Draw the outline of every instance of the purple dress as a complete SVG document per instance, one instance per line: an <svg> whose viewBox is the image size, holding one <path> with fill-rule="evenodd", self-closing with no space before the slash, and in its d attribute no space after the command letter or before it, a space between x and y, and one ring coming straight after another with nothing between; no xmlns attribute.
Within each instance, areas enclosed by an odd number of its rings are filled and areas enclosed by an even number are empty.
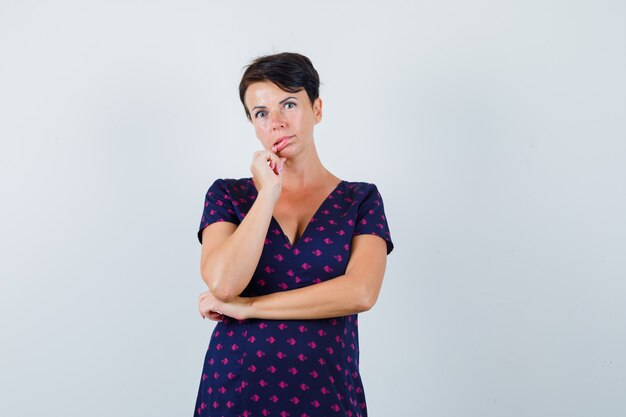
<svg viewBox="0 0 626 417"><path fill-rule="evenodd" d="M227 317L214 328L206 355L194 412L194 416L213 417L330 417L334 416L367 417L365 396L359 372L358 315L354 315L325 319L299 320L269 320L259 319L237 320ZM382 199L374 184L342 181L327 197L315 213L299 240L292 244L272 217L258 267L242 296L256 296L303 287L332 279L345 273L350 254L352 237L361 234L377 235L386 241L388 255L393 248ZM201 242L202 229L215 222L226 221L238 225L250 209L258 193L251 178L217 180L208 190L198 236Z"/></svg>

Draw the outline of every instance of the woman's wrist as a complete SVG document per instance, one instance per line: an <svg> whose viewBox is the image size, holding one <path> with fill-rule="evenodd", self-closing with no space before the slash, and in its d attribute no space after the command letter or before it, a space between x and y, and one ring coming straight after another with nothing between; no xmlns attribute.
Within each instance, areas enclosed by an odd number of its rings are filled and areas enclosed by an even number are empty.
<svg viewBox="0 0 626 417"><path fill-rule="evenodd" d="M242 298L244 301L244 310L243 314L245 319L250 319L257 318L255 314L255 303L258 298L259 297L246 297Z"/></svg>
<svg viewBox="0 0 626 417"><path fill-rule="evenodd" d="M273 190L268 190L264 188L259 191L257 196L256 201L262 201L267 204L270 204L272 209L278 200L280 196L280 189L276 190L272 189Z"/></svg>

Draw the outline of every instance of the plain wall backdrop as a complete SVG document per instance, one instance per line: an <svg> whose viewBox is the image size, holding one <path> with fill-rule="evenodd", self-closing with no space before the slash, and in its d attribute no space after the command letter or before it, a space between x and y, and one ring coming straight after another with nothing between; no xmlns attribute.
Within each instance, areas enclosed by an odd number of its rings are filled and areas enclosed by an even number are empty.
<svg viewBox="0 0 626 417"><path fill-rule="evenodd" d="M200 246L196 237L206 190L217 177L248 177L251 155L260 146L238 100L237 86L245 63L262 54L293 50L309 56L321 75L324 118L315 133L322 162L341 179L376 182L383 196L395 245L377 306L360 316L362 373L371 416L487 417L558 416L626 416L626 263L626 168L626 7L622 1L261 1L0 1L0 416L191 416L212 324L197 313L197 295L205 289L199 274Z"/></svg>

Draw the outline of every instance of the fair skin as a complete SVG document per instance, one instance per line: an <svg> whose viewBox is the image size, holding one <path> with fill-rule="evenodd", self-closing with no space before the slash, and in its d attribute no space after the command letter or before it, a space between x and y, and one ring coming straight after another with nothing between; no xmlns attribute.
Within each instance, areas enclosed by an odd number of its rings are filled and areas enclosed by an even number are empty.
<svg viewBox="0 0 626 417"><path fill-rule="evenodd" d="M386 264L386 242L378 236L356 235L352 240L352 248L345 274L324 282L306 287L255 297L239 297L250 281L260 258L264 240L273 215L290 242L296 243L319 206L340 181L321 164L313 137L314 126L322 120L322 101L318 98L312 104L305 90L293 93L284 91L271 82L260 82L249 85L245 95L245 100L256 135L264 149L254 153L250 167L258 195L252 207L239 226L226 222L214 223L204 229L202 235L201 275L209 289L199 295L199 310L203 318L222 320L224 316L240 319L314 319L344 316L369 310L375 303L381 288Z"/></svg>

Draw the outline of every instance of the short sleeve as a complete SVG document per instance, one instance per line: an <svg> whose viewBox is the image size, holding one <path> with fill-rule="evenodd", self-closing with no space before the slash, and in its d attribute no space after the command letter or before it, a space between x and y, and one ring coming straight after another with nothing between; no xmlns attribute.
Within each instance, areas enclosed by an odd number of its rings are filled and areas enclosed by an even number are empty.
<svg viewBox="0 0 626 417"><path fill-rule="evenodd" d="M239 225L240 221L234 209L229 192L227 188L227 183L222 179L217 179L211 186L207 192L205 198L204 207L199 229L197 236L200 243L202 243L202 231L211 224L218 222L230 222Z"/></svg>
<svg viewBox="0 0 626 417"><path fill-rule="evenodd" d="M391 237L386 216L385 214L383 200L377 188L374 184L370 184L364 198L359 206L355 227L353 235L369 234L378 236L384 239L387 245L387 254L391 253L394 247Z"/></svg>

